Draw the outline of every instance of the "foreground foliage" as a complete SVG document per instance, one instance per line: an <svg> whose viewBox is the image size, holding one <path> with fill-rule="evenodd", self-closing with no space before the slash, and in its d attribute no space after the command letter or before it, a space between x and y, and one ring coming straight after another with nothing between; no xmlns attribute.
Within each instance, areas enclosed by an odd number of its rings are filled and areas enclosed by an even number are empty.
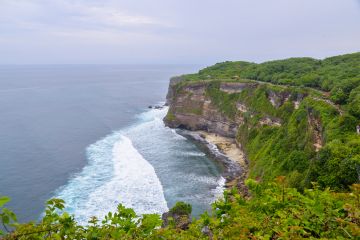
<svg viewBox="0 0 360 240"><path fill-rule="evenodd" d="M161 224L160 216L155 214L149 214L138 217L133 210L119 205L116 213L110 213L101 221L95 218L90 219L88 226L81 226L76 223L74 217L63 211L65 203L59 199L55 199L48 201L45 215L39 223L32 222L24 224L16 223L16 216L3 206L9 199L0 197L0 218L5 227L14 231L4 235L4 239L300 239L304 238L317 239L355 239L360 237L360 185L352 185L350 193L335 193L328 189L320 190L315 184L313 189L306 189L302 194L293 188L288 188L284 177L278 177L274 183L258 183L253 180L246 181L251 193L251 198L244 198L234 190L224 193L223 199L214 203L212 214L205 213L196 220L185 230L176 229L173 224L163 228L158 228ZM172 210L182 214L188 214L191 209L187 204L180 203Z"/></svg>

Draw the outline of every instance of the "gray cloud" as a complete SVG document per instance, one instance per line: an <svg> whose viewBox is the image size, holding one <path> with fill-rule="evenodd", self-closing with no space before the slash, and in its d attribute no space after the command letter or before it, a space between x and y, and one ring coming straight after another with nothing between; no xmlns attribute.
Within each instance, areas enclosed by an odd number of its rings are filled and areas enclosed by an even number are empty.
<svg viewBox="0 0 360 240"><path fill-rule="evenodd" d="M199 63L208 64L219 61L243 59L257 61L294 56L308 56L321 57L360 50L360 17L359 0L342 1L338 0L226 0L222 1L214 0L140 0L134 1L96 0L0 0L0 63Z"/></svg>

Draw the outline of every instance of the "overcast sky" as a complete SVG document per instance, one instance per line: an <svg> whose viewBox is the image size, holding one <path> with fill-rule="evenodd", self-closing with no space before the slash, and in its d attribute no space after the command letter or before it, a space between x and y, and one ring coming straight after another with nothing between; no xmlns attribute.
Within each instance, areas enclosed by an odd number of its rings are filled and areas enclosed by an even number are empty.
<svg viewBox="0 0 360 240"><path fill-rule="evenodd" d="M259 62L265 60L283 58L294 56L309 56L321 58L339 54L360 51L360 0L116 0L0 0L0 64L45 63L166 63L185 63L208 64L228 60L246 60Z"/></svg>

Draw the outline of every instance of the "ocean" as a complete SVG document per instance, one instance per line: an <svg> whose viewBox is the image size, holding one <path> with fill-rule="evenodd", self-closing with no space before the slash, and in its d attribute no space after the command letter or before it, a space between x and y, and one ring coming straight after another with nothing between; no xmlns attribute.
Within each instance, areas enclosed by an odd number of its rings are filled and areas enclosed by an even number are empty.
<svg viewBox="0 0 360 240"><path fill-rule="evenodd" d="M210 203L222 194L224 181L221 175L221 167L207 156L194 144L173 130L164 126L162 119L166 114L167 108L149 110L148 105L162 105L165 100L169 79L172 76L196 71L200 66L147 65L4 65L0 67L0 195L10 196L12 200L7 206L16 213L21 221L38 220L43 213L46 200L55 197L64 199L66 203L66 210L75 216L80 223L85 224L91 216L103 217L108 211L114 211L119 203L132 208L139 214L146 213L161 213L169 209L178 201L184 201L193 205L193 212L195 216L210 208Z"/></svg>

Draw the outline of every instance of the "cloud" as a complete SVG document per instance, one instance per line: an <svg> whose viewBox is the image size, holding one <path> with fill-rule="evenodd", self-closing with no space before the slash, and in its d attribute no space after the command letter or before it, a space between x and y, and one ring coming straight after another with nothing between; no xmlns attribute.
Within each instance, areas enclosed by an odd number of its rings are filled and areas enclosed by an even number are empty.
<svg viewBox="0 0 360 240"><path fill-rule="evenodd" d="M115 31L133 31L144 30L150 32L158 29L171 27L171 24L165 23L154 17L131 12L124 8L110 4L106 6L97 2L85 1L53 0L55 1L27 1L23 0L15 1L4 0L0 2L1 13L0 20L0 28L10 26L15 30L17 29L47 32L60 31L67 32L88 30L99 31L111 29Z"/></svg>
<svg viewBox="0 0 360 240"><path fill-rule="evenodd" d="M65 11L70 15L68 20L74 24L78 24L80 23L84 26L103 26L112 28L121 29L125 27L168 27L168 25L153 17L131 12L128 10L119 6L110 5L106 6L97 4L93 4L75 3L67 1L61 1L58 5L63 7L63 11Z"/></svg>
<svg viewBox="0 0 360 240"><path fill-rule="evenodd" d="M128 26L149 25L161 25L159 22L152 18L146 16L136 15L127 14L116 9L107 7L87 7L85 8L81 8L80 14L77 18L81 21L85 23L101 23L105 25L116 27Z"/></svg>
<svg viewBox="0 0 360 240"><path fill-rule="evenodd" d="M227 0L221 2L217 0L135 0L0 0L0 63L20 62L73 63L130 62L154 62L183 62L211 63L219 61L244 59L242 60L261 61L269 59L306 55L319 57L359 50L360 32L358 27L360 23L359 0L341 2L334 0L329 5L329 0L274 0L270 1L256 0Z"/></svg>

